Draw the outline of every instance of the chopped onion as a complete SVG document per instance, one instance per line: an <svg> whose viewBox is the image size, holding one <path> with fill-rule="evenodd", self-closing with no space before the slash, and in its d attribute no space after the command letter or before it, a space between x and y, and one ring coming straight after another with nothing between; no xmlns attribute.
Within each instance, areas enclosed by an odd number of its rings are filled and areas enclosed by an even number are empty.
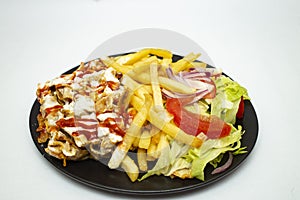
<svg viewBox="0 0 300 200"><path fill-rule="evenodd" d="M211 174L215 174L220 173L224 171L230 167L232 163L233 159L233 156L231 152L229 152L229 157L225 164L215 169L211 172Z"/></svg>

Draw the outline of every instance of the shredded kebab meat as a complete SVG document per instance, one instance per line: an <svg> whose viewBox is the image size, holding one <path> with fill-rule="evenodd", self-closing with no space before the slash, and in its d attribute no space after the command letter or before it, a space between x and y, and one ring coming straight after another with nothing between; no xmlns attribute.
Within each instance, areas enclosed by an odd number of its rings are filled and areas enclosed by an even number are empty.
<svg viewBox="0 0 300 200"><path fill-rule="evenodd" d="M40 113L37 118L39 125L37 132L39 133L38 140L39 143L47 143L45 150L48 154L64 161L65 165L67 160L80 160L88 158L99 159L108 155L115 149L116 144L120 143L127 127L128 127L131 119L130 114L126 113L122 108L120 99L126 98L126 89L120 83L119 79L123 76L112 68L108 67L100 60L95 60L90 62L81 64L79 68L70 74L62 75L44 84L38 84L37 95L40 106Z"/></svg>

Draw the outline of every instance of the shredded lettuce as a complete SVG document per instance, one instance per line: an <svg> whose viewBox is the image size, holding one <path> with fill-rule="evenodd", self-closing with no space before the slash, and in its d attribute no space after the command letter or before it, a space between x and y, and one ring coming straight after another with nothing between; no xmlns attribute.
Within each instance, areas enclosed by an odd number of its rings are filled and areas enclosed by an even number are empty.
<svg viewBox="0 0 300 200"><path fill-rule="evenodd" d="M209 111L209 105L206 101L202 100L198 101L200 102L196 102L190 105L185 106L185 109L190 112L197 114L207 115L209 114L208 109Z"/></svg>
<svg viewBox="0 0 300 200"><path fill-rule="evenodd" d="M240 86L237 82L233 81L229 78L224 76L222 76L215 80L215 83L217 88L217 92L216 97L212 100L211 105L211 115L213 115L217 116L223 120L228 123L234 124L236 120L236 114L238 110L242 95L244 99L250 99L248 96L247 91L244 87Z"/></svg>
<svg viewBox="0 0 300 200"><path fill-rule="evenodd" d="M168 143L171 145L168 145L164 148L163 148L159 157L154 167L139 179L139 181L141 181L153 175L160 175L162 174L166 176L171 172L169 171L176 171L176 169L172 167L177 159L186 154L190 148L189 145L184 144L179 142L175 140L173 140ZM175 164L178 166L179 163ZM178 167L176 168L180 168L182 167Z"/></svg>
<svg viewBox="0 0 300 200"><path fill-rule="evenodd" d="M224 91L228 100L232 102L237 100L240 99L241 96L243 96L245 100L250 100L250 99L247 93L247 90L236 82L225 76L221 76L215 80L216 87L218 92L223 91Z"/></svg>
<svg viewBox="0 0 300 200"><path fill-rule="evenodd" d="M160 175L171 176L174 172L179 171L183 169L190 169L190 177L193 178L194 177L204 181L204 169L208 163L215 164L219 163L221 161L216 161L216 159L221 159L222 154L228 151L235 151L241 148L241 144L240 140L243 133L241 125L237 129L232 126L232 131L230 135L223 138L217 139L209 139L204 142L200 148L189 149L189 146L180 143L175 140L172 141L169 146L163 149L160 156L157 161L154 167L150 170L143 176L138 180L141 181L153 175Z"/></svg>
<svg viewBox="0 0 300 200"><path fill-rule="evenodd" d="M244 154L248 152L247 150L244 150L248 147L242 147L233 152L233 155L237 155Z"/></svg>
<svg viewBox="0 0 300 200"><path fill-rule="evenodd" d="M165 175L166 176L171 176L174 172L184 169L190 169L191 167L191 163L189 162L185 159L180 157L181 158L176 159L174 163L172 164L174 165L171 165L168 171Z"/></svg>
<svg viewBox="0 0 300 200"><path fill-rule="evenodd" d="M213 160L208 163L211 164L215 169L217 167L222 160L224 156L224 152L223 154L221 154Z"/></svg>
<svg viewBox="0 0 300 200"><path fill-rule="evenodd" d="M240 148L241 144L240 140L243 133L241 125L237 127L239 128L234 130L233 131L229 136L219 139L210 139L204 142L202 146L200 148L190 149L188 153L185 157L188 161L192 163L191 168L191 177L195 177L203 181L205 180L204 170L207 164L214 160L215 159L222 154L228 151L234 151Z"/></svg>

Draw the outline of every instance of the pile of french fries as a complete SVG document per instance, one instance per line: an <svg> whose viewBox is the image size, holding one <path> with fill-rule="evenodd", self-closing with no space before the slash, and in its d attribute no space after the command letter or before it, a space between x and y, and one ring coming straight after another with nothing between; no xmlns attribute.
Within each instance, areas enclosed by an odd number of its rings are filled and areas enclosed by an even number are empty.
<svg viewBox="0 0 300 200"><path fill-rule="evenodd" d="M122 84L130 90L129 107L135 110L135 115L121 143L116 148L112 154L108 164L109 168L114 169L121 167L127 174L132 182L137 180L140 172L148 172L148 161L154 161L159 158L161 150L167 145L169 145L169 138L174 139L182 143L190 145L192 147L200 147L204 139L202 138L189 135L172 123L172 116L168 113L164 107L164 101L161 90L163 88L168 90L185 94L192 94L196 90L170 78L166 75L166 68L171 67L175 73L194 67L206 67L206 63L196 62L194 61L201 55L192 53L175 62L172 61L172 52L162 49L147 48L134 53L116 57L109 57L102 60L107 66L112 67L119 72L123 74ZM129 157L128 152L132 150L136 151L136 158ZM135 162L137 159L137 165Z"/></svg>

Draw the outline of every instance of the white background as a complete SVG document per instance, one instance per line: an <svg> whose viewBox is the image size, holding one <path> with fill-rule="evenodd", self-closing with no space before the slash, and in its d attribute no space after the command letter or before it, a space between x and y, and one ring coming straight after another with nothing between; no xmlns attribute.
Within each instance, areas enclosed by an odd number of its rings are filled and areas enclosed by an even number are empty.
<svg viewBox="0 0 300 200"><path fill-rule="evenodd" d="M262 199L294 200L300 199L299 154L300 139L299 94L300 79L299 60L300 46L300 0L254 0L250 1L232 0L225 1L177 0L154 0L150 1L134 0L39 0L9 1L0 0L0 67L1 71L0 86L1 97L0 104L1 139L0 184L0 199L88 199L133 198L133 196L122 196L92 189L70 180L52 167L39 153L31 139L29 128L29 113L35 98L35 91L38 82L43 82L56 76L85 60L96 47L114 35L127 31L140 28L163 28L175 31L185 35L197 42L207 52L217 67L221 67L224 71L247 88L251 97L259 119L259 137L254 150L243 165L234 173L222 181L195 192L172 196L174 198L197 199L241 199L245 200Z"/></svg>

